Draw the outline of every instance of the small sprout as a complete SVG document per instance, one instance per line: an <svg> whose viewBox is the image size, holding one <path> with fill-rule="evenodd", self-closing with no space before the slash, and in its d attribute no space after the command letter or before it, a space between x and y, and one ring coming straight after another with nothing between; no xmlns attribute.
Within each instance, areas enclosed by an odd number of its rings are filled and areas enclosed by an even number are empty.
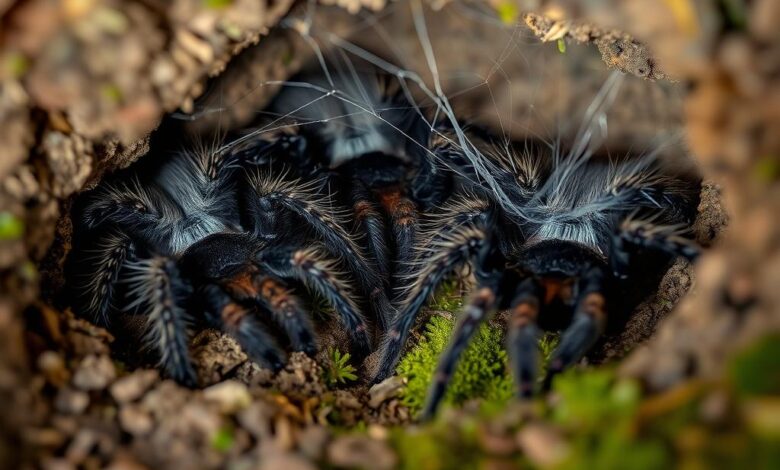
<svg viewBox="0 0 780 470"><path fill-rule="evenodd" d="M325 372L325 378L326 382L330 387L338 384L344 384L348 382L357 380L356 368L349 363L350 357L350 353L342 353L337 349L329 349L330 363Z"/></svg>
<svg viewBox="0 0 780 470"><path fill-rule="evenodd" d="M557 48L560 53L563 54L566 52L566 44L563 38L559 38L557 41Z"/></svg>
<svg viewBox="0 0 780 470"><path fill-rule="evenodd" d="M504 0L496 6L496 10L498 14L499 18L504 24L511 25L515 23L519 15L518 5L512 0Z"/></svg>
<svg viewBox="0 0 780 470"><path fill-rule="evenodd" d="M221 453L226 453L233 447L235 440L234 430L232 426L226 425L218 429L213 435L211 439L211 448Z"/></svg>
<svg viewBox="0 0 780 470"><path fill-rule="evenodd" d="M0 241L11 240L18 240L23 236L25 228L23 220L8 212L0 212Z"/></svg>

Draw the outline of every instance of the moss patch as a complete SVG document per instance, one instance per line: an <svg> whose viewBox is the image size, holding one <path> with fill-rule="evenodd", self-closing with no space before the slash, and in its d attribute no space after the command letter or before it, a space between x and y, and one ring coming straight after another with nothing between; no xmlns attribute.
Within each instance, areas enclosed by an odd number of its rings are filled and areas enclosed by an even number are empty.
<svg viewBox="0 0 780 470"><path fill-rule="evenodd" d="M513 396L513 382L506 372L507 355L503 347L503 335L499 328L483 325L460 359L444 400L447 404L461 404L469 399L482 398L491 402L504 402ZM399 363L397 373L408 380L408 385L403 393L402 402L414 412L419 411L422 407L437 364L451 336L454 326L453 320L440 316L434 316L426 326L424 337Z"/></svg>

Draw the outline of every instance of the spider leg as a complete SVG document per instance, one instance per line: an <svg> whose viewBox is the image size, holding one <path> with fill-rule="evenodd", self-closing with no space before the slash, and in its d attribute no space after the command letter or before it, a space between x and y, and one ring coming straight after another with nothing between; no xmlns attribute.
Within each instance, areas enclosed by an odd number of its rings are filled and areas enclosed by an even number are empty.
<svg viewBox="0 0 780 470"><path fill-rule="evenodd" d="M426 403L421 413L421 419L427 420L433 417L446 391L447 386L455 370L458 359L481 324L494 309L496 304L497 292L495 287L481 286L466 306L454 330L449 344L439 362L427 396Z"/></svg>
<svg viewBox="0 0 780 470"><path fill-rule="evenodd" d="M128 295L130 302L125 308L128 313L142 314L146 317L148 326L147 340L155 346L160 356L161 366L170 377L179 382L192 387L197 386L197 377L190 358L188 348L190 319L182 306L188 297L190 288L181 278L174 261L163 257L154 257L131 262L127 264Z"/></svg>
<svg viewBox="0 0 780 470"><path fill-rule="evenodd" d="M396 274L403 274L409 272L411 262L414 256L414 249L417 231L417 209L414 203L402 194L399 187L391 187L378 192L379 202L390 217L396 250L396 264L395 268Z"/></svg>
<svg viewBox="0 0 780 470"><path fill-rule="evenodd" d="M90 233L78 238L72 254L69 258L67 267L68 271L67 278L74 296L76 311L79 315L84 314L101 325L109 325L109 314L112 308L112 303L117 295L118 282L120 273L126 262L135 258L135 245L126 234L118 230L99 230L98 234Z"/></svg>
<svg viewBox="0 0 780 470"><path fill-rule="evenodd" d="M351 338L354 354L361 358L367 356L371 349L371 341L367 324L360 312L356 302L353 297L348 281L338 270L338 264L333 258L329 257L324 249L316 247L294 250L278 250L268 249L259 253L257 261L266 269L274 275L285 278L290 277L301 281L314 291L324 296L329 303L334 306Z"/></svg>
<svg viewBox="0 0 780 470"><path fill-rule="evenodd" d="M485 229L470 224L457 227L451 231L442 233L440 237L435 238L426 249L430 252L430 256L419 261L421 269L415 276L415 281L409 286L402 308L393 320L382 347L378 370L373 379L374 382L380 382L391 375L397 363L411 328L420 310L433 292L457 267L470 260L488 243Z"/></svg>
<svg viewBox="0 0 780 470"><path fill-rule="evenodd" d="M540 331L536 321L539 314L543 296L543 289L540 283L535 278L528 277L519 284L510 308L509 329L507 339L507 346L510 362L517 388L517 396L525 398L532 396L536 380L539 357L538 342Z"/></svg>
<svg viewBox="0 0 780 470"><path fill-rule="evenodd" d="M300 301L281 280L272 277L259 272L256 266L248 265L247 267L222 283L224 288L233 299L255 302L271 313L275 321L284 329L292 344L293 350L302 351L312 356L316 353L316 346L313 329L306 313L302 307Z"/></svg>
<svg viewBox="0 0 780 470"><path fill-rule="evenodd" d="M381 280L372 264L367 260L360 247L344 228L338 216L329 206L331 202L329 198L313 191L310 187L299 182L290 182L277 178L269 178L258 174L250 181L256 197L249 198L250 209L256 221L272 218L278 218L280 214L275 209L282 208L297 215L323 239L328 250L345 262L360 284L364 292L368 295L373 312L383 325L386 320L386 316L390 310L390 304Z"/></svg>
<svg viewBox="0 0 780 470"><path fill-rule="evenodd" d="M214 284L208 284L202 288L202 296L205 306L204 310L210 324L224 331L236 339L241 347L252 360L265 365L276 371L282 368L285 361L284 356L273 340L266 332L263 326L254 315L237 302L222 288Z"/></svg>
<svg viewBox="0 0 780 470"><path fill-rule="evenodd" d="M699 256L701 249L695 242L678 234L675 226L656 225L649 221L635 220L627 220L621 226L619 232L613 236L611 258L612 268L617 277L623 278L629 265L632 251L638 249L646 249L655 250L677 256L683 257L694 262Z"/></svg>
<svg viewBox="0 0 780 470"><path fill-rule="evenodd" d="M602 333L606 323L606 302L604 291L605 269L598 267L593 267L584 275L575 312L571 323L562 335L560 343L552 355L544 382L544 389L549 390L554 376L580 360L593 345Z"/></svg>
<svg viewBox="0 0 780 470"><path fill-rule="evenodd" d="M360 226L363 232L368 235L367 242L369 252L373 255L379 275L386 281L389 279L390 267L390 263L387 245L385 239L385 225L382 216L373 202L363 183L356 179L353 181L352 198L354 207L355 219Z"/></svg>
<svg viewBox="0 0 780 470"><path fill-rule="evenodd" d="M505 262L498 249L491 244L487 244L479 250L476 262L477 268L475 274L479 282L477 290L465 307L453 332L449 343L439 362L421 415L422 420L432 418L445 394L447 386L454 372L459 358L483 321L494 311L501 301L502 295L502 284Z"/></svg>

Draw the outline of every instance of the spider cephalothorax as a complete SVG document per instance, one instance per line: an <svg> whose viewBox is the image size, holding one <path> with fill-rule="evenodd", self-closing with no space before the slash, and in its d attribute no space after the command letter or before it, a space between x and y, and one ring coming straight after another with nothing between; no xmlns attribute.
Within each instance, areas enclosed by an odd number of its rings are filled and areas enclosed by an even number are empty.
<svg viewBox="0 0 780 470"><path fill-rule="evenodd" d="M430 416L442 398L458 357L481 322L495 310L509 309L507 345L520 396L532 395L536 385L538 336L540 329L564 329L561 340L549 363L545 388L555 374L581 359L601 335L610 321L619 321L646 294L675 255L693 259L699 251L686 235L695 215L700 184L695 176L687 177L650 156L603 161L582 152L561 153L557 147L520 151L494 147L483 141L481 154L513 206L508 209L462 159L450 158L447 164L456 165L462 178L460 193L425 219L425 235L419 238L417 264L399 311L386 335L376 381L391 374L416 316L437 286L463 264L470 263L478 285L466 306L438 368L424 413Z"/></svg>
<svg viewBox="0 0 780 470"><path fill-rule="evenodd" d="M252 158L239 158L231 152L204 151L169 155L160 164L149 159L101 185L81 198L74 213L74 247L68 262L68 280L75 309L105 325L127 316L142 317L149 346L155 348L163 369L174 379L193 385L197 380L187 351L190 327L207 325L219 328L236 338L251 358L276 369L285 362L279 346L265 330L269 327L283 329L292 348L313 354L317 347L306 307L299 296L304 286L328 300L342 320L355 352L364 356L371 348L371 337L357 296L370 290L375 274L346 226L337 205L315 180L305 182L289 177L282 164L257 166Z"/></svg>

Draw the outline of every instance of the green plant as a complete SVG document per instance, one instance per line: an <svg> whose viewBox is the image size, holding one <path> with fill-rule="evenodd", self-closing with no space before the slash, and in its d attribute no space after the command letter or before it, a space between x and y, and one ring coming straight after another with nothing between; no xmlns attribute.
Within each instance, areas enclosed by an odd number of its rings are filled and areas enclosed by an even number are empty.
<svg viewBox="0 0 780 470"><path fill-rule="evenodd" d="M474 398L483 398L489 401L504 402L512 396L513 387L511 379L505 371L507 359L503 346L502 333L499 328L483 325L460 359L445 398L445 403L458 404ZM402 402L414 412L419 411L422 407L437 364L448 342L454 327L454 321L441 316L434 316L426 326L423 339L402 359L397 368L397 373L407 379L408 383L403 393Z"/></svg>
<svg viewBox="0 0 780 470"><path fill-rule="evenodd" d="M224 425L217 430L212 436L211 441L211 448L219 452L224 453L229 451L233 446L235 442L235 437L234 428L229 425Z"/></svg>
<svg viewBox="0 0 780 470"><path fill-rule="evenodd" d="M357 379L356 368L349 363L350 357L350 353L341 353L339 349L329 349L328 353L330 360L328 366L324 372L326 383L330 386L334 386L340 384L344 384L350 381L354 381Z"/></svg>
<svg viewBox="0 0 780 470"><path fill-rule="evenodd" d="M430 305L430 309L435 310L441 310L451 312L459 311L463 305L463 295L457 280L449 280L441 285L437 290Z"/></svg>

